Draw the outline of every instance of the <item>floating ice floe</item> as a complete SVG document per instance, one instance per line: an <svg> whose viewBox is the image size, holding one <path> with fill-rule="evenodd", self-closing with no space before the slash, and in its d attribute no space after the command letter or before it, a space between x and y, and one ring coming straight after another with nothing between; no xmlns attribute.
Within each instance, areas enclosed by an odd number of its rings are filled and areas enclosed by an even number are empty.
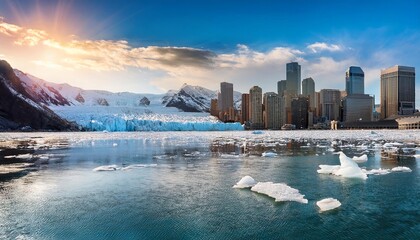
<svg viewBox="0 0 420 240"><path fill-rule="evenodd" d="M384 169L378 168L380 169L373 169L369 170L363 169L361 170L368 175L385 175L390 173L391 171L388 169Z"/></svg>
<svg viewBox="0 0 420 240"><path fill-rule="evenodd" d="M100 166L93 169L93 171L115 171L119 169L117 165L106 165L104 166Z"/></svg>
<svg viewBox="0 0 420 240"><path fill-rule="evenodd" d="M363 155L359 157L355 156L352 158L353 161L357 163L362 163L367 162L368 158L366 154L363 154Z"/></svg>
<svg viewBox="0 0 420 240"><path fill-rule="evenodd" d="M241 178L241 180L234 185L233 188L250 188L257 184L257 183L253 178L249 176L244 176L246 177Z"/></svg>
<svg viewBox="0 0 420 240"><path fill-rule="evenodd" d="M304 198L304 195L300 194L298 190L291 187L286 184L282 183L264 182L258 182L256 185L251 188L251 192L252 191L259 193L264 194L275 199L276 202L287 201L294 201L302 203L308 203L308 200Z"/></svg>
<svg viewBox="0 0 420 240"><path fill-rule="evenodd" d="M29 154L22 154L16 155L4 156L4 158L10 158L25 159L29 159L33 157L33 155L28 153Z"/></svg>
<svg viewBox="0 0 420 240"><path fill-rule="evenodd" d="M402 166L397 166L399 167L395 167L390 170L393 172L411 172L412 170L410 168Z"/></svg>
<svg viewBox="0 0 420 240"><path fill-rule="evenodd" d="M130 165L122 168L121 170L128 170L140 168L153 167L157 167L157 164L132 164L134 165Z"/></svg>
<svg viewBox="0 0 420 240"><path fill-rule="evenodd" d="M262 157L276 157L277 155L277 153L269 151L264 152L262 153Z"/></svg>
<svg viewBox="0 0 420 240"><path fill-rule="evenodd" d="M326 174L333 174L339 176L341 176L347 178L354 178L367 179L367 175L362 170L352 159L348 157L342 152L340 152L340 156L339 157L340 161L340 165L320 165L318 166L322 169L316 170L319 172L317 173Z"/></svg>
<svg viewBox="0 0 420 240"><path fill-rule="evenodd" d="M330 210L337 208L341 206L341 204L337 199L331 198L326 198L321 200L316 203L318 207L319 207L321 212L322 212Z"/></svg>
<svg viewBox="0 0 420 240"><path fill-rule="evenodd" d="M113 146L114 147L118 146L118 143L113 143L112 147Z"/></svg>

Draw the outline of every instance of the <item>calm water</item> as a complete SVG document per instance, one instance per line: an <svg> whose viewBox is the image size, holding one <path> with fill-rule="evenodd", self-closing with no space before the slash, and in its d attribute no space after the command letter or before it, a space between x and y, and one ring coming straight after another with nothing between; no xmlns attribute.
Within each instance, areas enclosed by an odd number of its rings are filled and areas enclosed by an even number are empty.
<svg viewBox="0 0 420 240"><path fill-rule="evenodd" d="M301 140L297 141L286 140L275 146L267 146L280 154L274 158L261 158L256 147L251 155L232 155L242 153L243 149L231 139L243 133L146 133L109 135L84 133L54 134L30 134L26 137L1 136L3 143L0 160L7 161L2 156L9 154L32 153L34 165L20 173L0 175L0 239L211 239L420 239L420 166L414 157L402 157L398 160L381 157L381 149L369 150L368 162L360 165L367 168L390 168L400 165L413 169L411 173L392 173L381 176L369 175L368 180L345 179L335 176L321 175L316 172L319 164L339 164L338 156L327 149L314 145L329 144L328 140L314 143ZM248 174L258 181L283 182L300 191L309 201L308 205L294 202L275 203L272 198L246 190L232 189L232 185ZM327 197L337 198L342 204L341 208L320 214L315 202ZM103 172L91 171L97 166L115 164L121 167L137 164L144 164L141 168ZM354 147L344 151L350 156L361 154L361 150Z"/></svg>

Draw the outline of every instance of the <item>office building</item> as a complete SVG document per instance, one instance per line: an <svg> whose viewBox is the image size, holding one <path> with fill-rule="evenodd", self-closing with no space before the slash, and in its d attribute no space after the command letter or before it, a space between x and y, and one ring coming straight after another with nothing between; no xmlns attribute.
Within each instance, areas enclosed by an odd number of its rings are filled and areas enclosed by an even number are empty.
<svg viewBox="0 0 420 240"><path fill-rule="evenodd" d="M242 94L241 113L241 123L243 124L249 121L250 116L249 111L250 106L249 105L249 94L247 93L243 93L245 94Z"/></svg>
<svg viewBox="0 0 420 240"><path fill-rule="evenodd" d="M286 90L289 95L293 97L295 97L301 94L301 66L296 62L286 63Z"/></svg>
<svg viewBox="0 0 420 240"><path fill-rule="evenodd" d="M313 112L316 107L315 96L315 83L313 79L311 78L306 78L302 80L302 94L304 97L308 97L309 101L309 107Z"/></svg>
<svg viewBox="0 0 420 240"><path fill-rule="evenodd" d="M373 121L374 98L366 94L351 94L353 95L346 96L343 100L343 122L354 122L369 121Z"/></svg>
<svg viewBox="0 0 420 240"><path fill-rule="evenodd" d="M232 109L233 107L233 83L221 82L220 87L220 99L218 103L219 105L219 110L223 112L229 112L231 107Z"/></svg>
<svg viewBox="0 0 420 240"><path fill-rule="evenodd" d="M281 97L283 97L286 90L287 82L286 80L280 80L282 81L278 81L277 84L278 95Z"/></svg>
<svg viewBox="0 0 420 240"><path fill-rule="evenodd" d="M307 129L308 127L308 117L309 99L306 97L297 97L292 99L291 104L292 120L291 124L295 125L297 130L298 129Z"/></svg>
<svg viewBox="0 0 420 240"><path fill-rule="evenodd" d="M273 92L268 92L264 94L264 108L265 106L264 115L264 127L268 129L279 129L281 128L280 111L280 103L281 99L278 94L277 94Z"/></svg>
<svg viewBox="0 0 420 240"><path fill-rule="evenodd" d="M320 92L320 99L321 113L321 117L325 118L325 120L339 120L340 116L340 101L341 101L340 97L341 95L340 90L334 89L322 89Z"/></svg>
<svg viewBox="0 0 420 240"><path fill-rule="evenodd" d="M355 66L351 66L347 69L345 78L346 80L346 91L347 95L358 94L364 94L364 74L363 70L359 67Z"/></svg>
<svg viewBox="0 0 420 240"><path fill-rule="evenodd" d="M262 129L264 125L263 121L262 100L262 90L261 88L257 86L253 86L250 90L249 95L249 108L250 116L251 128L254 129Z"/></svg>
<svg viewBox="0 0 420 240"><path fill-rule="evenodd" d="M381 71L381 118L385 119L391 116L402 115L412 115L415 111L415 67L399 66L395 66Z"/></svg>

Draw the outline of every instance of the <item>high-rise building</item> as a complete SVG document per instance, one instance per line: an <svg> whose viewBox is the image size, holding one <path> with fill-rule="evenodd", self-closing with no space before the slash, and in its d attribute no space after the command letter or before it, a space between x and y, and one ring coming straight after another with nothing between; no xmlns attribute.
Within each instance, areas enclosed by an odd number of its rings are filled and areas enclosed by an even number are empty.
<svg viewBox="0 0 420 240"><path fill-rule="evenodd" d="M250 116L249 111L249 94L247 93L243 93L245 94L242 94L241 112L241 116L242 116L241 120L242 124L243 124L249 121Z"/></svg>
<svg viewBox="0 0 420 240"><path fill-rule="evenodd" d="M257 86L253 86L250 90L249 95L250 116L251 128L254 129L262 129L264 125L263 121L262 102L262 90L261 88Z"/></svg>
<svg viewBox="0 0 420 240"><path fill-rule="evenodd" d="M219 117L217 116L219 116L218 101L217 99L211 99L210 114L213 116Z"/></svg>
<svg viewBox="0 0 420 240"><path fill-rule="evenodd" d="M389 117L393 115L412 115L415 111L415 67L400 66L395 66L381 71L381 118L384 119Z"/></svg>
<svg viewBox="0 0 420 240"><path fill-rule="evenodd" d="M286 90L287 82L286 80L280 80L282 81L278 81L277 84L278 95L281 97L283 97Z"/></svg>
<svg viewBox="0 0 420 240"><path fill-rule="evenodd" d="M320 92L321 117L323 117L327 120L339 120L340 114L340 100L341 102L340 94L341 96L340 90L334 89L322 89Z"/></svg>
<svg viewBox="0 0 420 240"><path fill-rule="evenodd" d="M291 103L292 121L291 123L296 126L296 129L307 129L308 127L308 115L309 99L306 97L297 97L292 99Z"/></svg>
<svg viewBox="0 0 420 240"><path fill-rule="evenodd" d="M313 112L316 107L315 96L315 84L314 80L310 77L302 80L302 94L304 97L308 97L309 101L309 107Z"/></svg>
<svg viewBox="0 0 420 240"><path fill-rule="evenodd" d="M346 91L347 95L358 94L364 94L364 73L362 69L360 67L356 66L351 66L347 69L345 78L346 80Z"/></svg>
<svg viewBox="0 0 420 240"><path fill-rule="evenodd" d="M221 91L220 92L221 96L219 101L219 110L223 112L229 112L229 108L233 108L233 83L221 82L220 87Z"/></svg>
<svg viewBox="0 0 420 240"><path fill-rule="evenodd" d="M374 98L366 94L352 94L345 97L342 102L343 104L343 121L346 122L370 121L374 120L373 119Z"/></svg>
<svg viewBox="0 0 420 240"><path fill-rule="evenodd" d="M301 92L301 66L296 62L286 63L286 89L287 93L293 97L297 96L302 93Z"/></svg>
<svg viewBox="0 0 420 240"><path fill-rule="evenodd" d="M278 94L277 94L273 92L268 92L264 94L264 104L265 108L264 113L264 124L265 128L270 129L279 129L281 128L280 111L280 101L281 99Z"/></svg>

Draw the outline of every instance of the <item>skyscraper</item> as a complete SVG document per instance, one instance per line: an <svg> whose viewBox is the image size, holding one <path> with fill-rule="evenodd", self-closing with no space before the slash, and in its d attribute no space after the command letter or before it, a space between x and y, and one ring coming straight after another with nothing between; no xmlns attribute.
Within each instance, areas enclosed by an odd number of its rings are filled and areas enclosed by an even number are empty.
<svg viewBox="0 0 420 240"><path fill-rule="evenodd" d="M304 97L308 97L309 101L309 107L313 112L316 106L315 99L315 84L314 80L310 77L302 80L302 94Z"/></svg>
<svg viewBox="0 0 420 240"><path fill-rule="evenodd" d="M412 115L415 111L415 67L399 66L398 65L381 71L381 118L384 119L389 117L393 115Z"/></svg>
<svg viewBox="0 0 420 240"><path fill-rule="evenodd" d="M309 101L307 97L297 97L292 99L291 106L292 118L292 122L296 127L296 129L307 129L308 127L308 108L309 104L308 101Z"/></svg>
<svg viewBox="0 0 420 240"><path fill-rule="evenodd" d="M270 129L280 129L281 127L280 112L280 101L281 99L278 94L277 94L273 92L268 92L264 94L264 104L265 108L264 115L264 124L265 128Z"/></svg>
<svg viewBox="0 0 420 240"><path fill-rule="evenodd" d="M347 95L358 94L364 94L364 74L363 70L359 67L355 66L350 66L346 72L346 89Z"/></svg>
<svg viewBox="0 0 420 240"><path fill-rule="evenodd" d="M301 66L296 62L286 63L286 89L287 93L293 97L297 96L302 93L301 92Z"/></svg>
<svg viewBox="0 0 420 240"><path fill-rule="evenodd" d="M257 86L253 86L250 90L249 94L249 98L250 104L249 103L250 109L250 114L251 128L254 129L261 129L263 128L262 103L262 90L261 88Z"/></svg>
<svg viewBox="0 0 420 240"><path fill-rule="evenodd" d="M219 102L219 110L223 112L229 112L229 108L233 108L233 83L221 82L220 87L221 91L220 94L221 94Z"/></svg>
<svg viewBox="0 0 420 240"><path fill-rule="evenodd" d="M283 97L286 90L286 86L287 82L286 80L280 80L282 81L278 81L277 84L278 95L281 97Z"/></svg>
<svg viewBox="0 0 420 240"><path fill-rule="evenodd" d="M242 94L241 112L242 115L241 120L242 124L249 121L250 114L249 113L249 94L247 93L243 93L245 94Z"/></svg>
<svg viewBox="0 0 420 240"><path fill-rule="evenodd" d="M366 94L352 94L345 97L342 102L343 106L343 121L346 122L373 121L373 116L374 98Z"/></svg>
<svg viewBox="0 0 420 240"><path fill-rule="evenodd" d="M322 89L320 92L321 117L323 117L327 120L339 120L340 112L339 114L340 106L340 102L341 98L340 97L341 95L340 90L334 89Z"/></svg>

